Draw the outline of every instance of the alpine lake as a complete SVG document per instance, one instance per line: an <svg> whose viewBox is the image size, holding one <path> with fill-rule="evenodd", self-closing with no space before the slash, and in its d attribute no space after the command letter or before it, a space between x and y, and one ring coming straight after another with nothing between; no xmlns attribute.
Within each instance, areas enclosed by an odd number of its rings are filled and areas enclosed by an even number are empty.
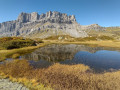
<svg viewBox="0 0 120 90"><path fill-rule="evenodd" d="M120 68L120 49L115 48L97 47L91 47L87 45L68 44L64 45L60 44L51 44L53 45L49 45L42 47L41 47L35 50L31 53L29 53L19 57L20 61L21 59L25 59L29 60L30 64L31 65L35 68L46 68L56 63L71 65L79 64L83 64L88 66L95 72L99 73L107 71L112 71L119 70ZM11 61L13 59L7 59L9 62L9 60Z"/></svg>

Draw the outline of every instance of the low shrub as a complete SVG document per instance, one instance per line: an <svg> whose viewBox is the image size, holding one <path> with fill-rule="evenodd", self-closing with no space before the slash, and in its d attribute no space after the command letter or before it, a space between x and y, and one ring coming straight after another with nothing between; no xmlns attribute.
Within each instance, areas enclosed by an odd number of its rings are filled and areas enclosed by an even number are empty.
<svg viewBox="0 0 120 90"><path fill-rule="evenodd" d="M19 58L20 54L16 53L17 54L13 54L12 57L14 59Z"/></svg>

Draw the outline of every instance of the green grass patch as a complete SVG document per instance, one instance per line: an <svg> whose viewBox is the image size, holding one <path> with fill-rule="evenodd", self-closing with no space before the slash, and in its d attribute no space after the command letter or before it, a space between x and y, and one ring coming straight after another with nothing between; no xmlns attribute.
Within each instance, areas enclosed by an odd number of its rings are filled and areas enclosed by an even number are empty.
<svg viewBox="0 0 120 90"><path fill-rule="evenodd" d="M10 49L21 48L31 46L36 46L36 42L33 40L29 39L25 39L21 37L3 37L5 38L0 38L0 49Z"/></svg>
<svg viewBox="0 0 120 90"><path fill-rule="evenodd" d="M105 36L104 35L100 36L94 36L90 37L78 38L74 39L77 41L92 41L105 40L114 40L114 38L109 36Z"/></svg>

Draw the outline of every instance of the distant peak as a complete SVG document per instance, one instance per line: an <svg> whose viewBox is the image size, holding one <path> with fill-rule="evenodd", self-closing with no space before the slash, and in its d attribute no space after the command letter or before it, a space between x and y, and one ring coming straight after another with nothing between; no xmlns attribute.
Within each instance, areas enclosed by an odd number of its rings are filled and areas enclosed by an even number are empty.
<svg viewBox="0 0 120 90"><path fill-rule="evenodd" d="M100 26L97 24L90 24L94 26Z"/></svg>
<svg viewBox="0 0 120 90"><path fill-rule="evenodd" d="M93 26L100 26L97 24L90 24Z"/></svg>

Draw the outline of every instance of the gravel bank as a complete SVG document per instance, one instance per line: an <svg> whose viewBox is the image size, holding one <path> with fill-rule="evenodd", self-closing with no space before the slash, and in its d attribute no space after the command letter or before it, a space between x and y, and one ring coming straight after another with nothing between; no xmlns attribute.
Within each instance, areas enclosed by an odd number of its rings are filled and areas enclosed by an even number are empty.
<svg viewBox="0 0 120 90"><path fill-rule="evenodd" d="M16 82L12 82L8 79L0 79L0 90L30 90L24 86L23 85Z"/></svg>

